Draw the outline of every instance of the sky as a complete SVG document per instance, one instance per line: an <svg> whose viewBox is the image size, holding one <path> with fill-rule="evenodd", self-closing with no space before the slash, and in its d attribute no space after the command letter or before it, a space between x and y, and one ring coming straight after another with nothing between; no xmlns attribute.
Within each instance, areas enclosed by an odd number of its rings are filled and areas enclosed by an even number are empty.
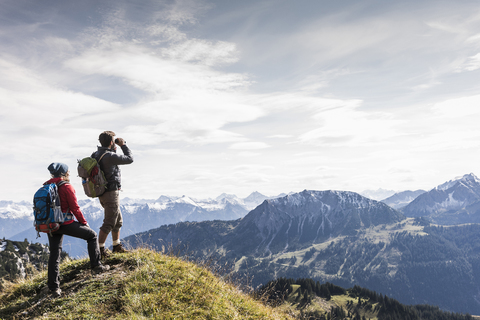
<svg viewBox="0 0 480 320"><path fill-rule="evenodd" d="M34 193L49 177L48 165L53 162L67 163L79 199L86 199L76 172L77 161L97 150L99 133L109 129L126 140L134 155L134 163L122 167L122 197L155 199L162 195L214 198L224 193L245 197L256 191L268 196L305 190L342 190L359 192L381 188L394 191L430 189L444 182L469 173L480 174L480 1L376 1L276 0L241 1L85 0L0 0L0 138L2 142L0 157L0 200L31 201Z"/></svg>

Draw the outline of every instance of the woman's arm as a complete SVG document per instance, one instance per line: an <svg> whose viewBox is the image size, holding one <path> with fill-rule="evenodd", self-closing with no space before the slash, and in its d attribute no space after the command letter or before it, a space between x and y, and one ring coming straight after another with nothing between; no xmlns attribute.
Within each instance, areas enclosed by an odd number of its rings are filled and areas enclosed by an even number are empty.
<svg viewBox="0 0 480 320"><path fill-rule="evenodd" d="M78 222L84 225L88 224L87 223L86 219L81 211L76 198L75 190L70 183L67 183L62 186L63 190L59 190L61 201L62 211L65 212L67 210L72 213L76 217ZM66 205L63 203L66 202ZM62 195L63 192L63 197Z"/></svg>

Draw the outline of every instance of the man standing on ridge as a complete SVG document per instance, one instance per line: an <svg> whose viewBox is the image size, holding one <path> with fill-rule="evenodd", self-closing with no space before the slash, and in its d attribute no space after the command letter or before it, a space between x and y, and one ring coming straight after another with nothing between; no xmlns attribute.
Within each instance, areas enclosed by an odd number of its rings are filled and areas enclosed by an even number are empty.
<svg viewBox="0 0 480 320"><path fill-rule="evenodd" d="M100 146L97 151L91 155L98 161L103 154L105 154L99 163L101 169L104 173L107 183L107 188L104 194L99 196L99 200L104 210L104 219L103 224L100 228L98 239L102 260L110 254L109 250L105 248L105 242L109 233L112 232L113 250L114 253L118 253L127 252L122 245L120 241L120 229L123 223L122 215L120 210L119 197L119 191L121 188L121 175L119 165L131 164L133 161L133 156L124 139L120 138L115 139L115 133L111 131L104 131L99 137ZM116 144L123 150L123 155L116 155Z"/></svg>

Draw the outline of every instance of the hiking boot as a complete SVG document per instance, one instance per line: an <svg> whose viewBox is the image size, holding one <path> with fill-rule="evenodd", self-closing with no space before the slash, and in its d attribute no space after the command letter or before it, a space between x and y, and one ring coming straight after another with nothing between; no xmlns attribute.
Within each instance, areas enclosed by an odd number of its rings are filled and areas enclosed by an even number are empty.
<svg viewBox="0 0 480 320"><path fill-rule="evenodd" d="M95 274L99 274L107 271L110 270L110 266L108 265L104 265L100 264L92 268L92 273Z"/></svg>
<svg viewBox="0 0 480 320"><path fill-rule="evenodd" d="M43 288L40 293L44 295L50 294L54 297L60 297L62 292L60 288L59 288L52 290L47 287L49 286L47 286Z"/></svg>
<svg viewBox="0 0 480 320"><path fill-rule="evenodd" d="M104 260L109 257L111 253L110 250L104 247L100 247L100 249L101 259Z"/></svg>
<svg viewBox="0 0 480 320"><path fill-rule="evenodd" d="M121 243L115 246L113 246L113 253L128 253L129 251L124 248Z"/></svg>
<svg viewBox="0 0 480 320"><path fill-rule="evenodd" d="M60 297L62 293L61 289L59 288L55 289L57 290L51 290L51 293L53 297Z"/></svg>

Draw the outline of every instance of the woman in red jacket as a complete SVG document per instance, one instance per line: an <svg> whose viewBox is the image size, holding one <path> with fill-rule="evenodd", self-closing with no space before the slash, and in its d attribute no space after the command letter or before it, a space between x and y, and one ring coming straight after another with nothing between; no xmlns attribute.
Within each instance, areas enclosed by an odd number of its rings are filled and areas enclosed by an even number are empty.
<svg viewBox="0 0 480 320"><path fill-rule="evenodd" d="M97 235L95 231L90 228L84 216L79 207L73 186L69 182L69 174L68 165L61 163L51 163L48 168L53 177L44 184L56 183L57 184L61 181L67 182L62 184L58 188L58 192L60 199L62 212L66 214L64 222L57 231L53 232L48 236L49 242L50 253L48 265L48 288L53 295L60 297L61 293L59 275L59 268L60 258L62 250L63 236L68 235L86 240L88 245L88 252L93 273L100 273L109 270L109 265L103 266L100 261L100 252L97 240Z"/></svg>

